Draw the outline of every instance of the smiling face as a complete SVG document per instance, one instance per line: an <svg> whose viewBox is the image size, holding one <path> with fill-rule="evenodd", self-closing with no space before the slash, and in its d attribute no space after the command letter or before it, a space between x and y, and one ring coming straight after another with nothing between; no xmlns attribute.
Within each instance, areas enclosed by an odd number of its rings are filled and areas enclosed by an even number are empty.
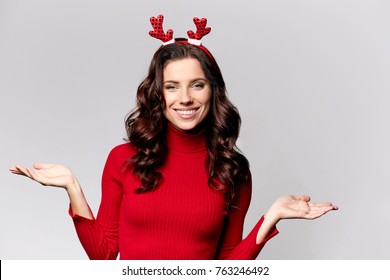
<svg viewBox="0 0 390 280"><path fill-rule="evenodd" d="M184 131L189 131L195 129L207 116L210 110L211 96L211 89L198 60L191 58L186 58L169 62L166 65L163 72L163 94L165 102L164 114L170 123L178 129Z"/></svg>

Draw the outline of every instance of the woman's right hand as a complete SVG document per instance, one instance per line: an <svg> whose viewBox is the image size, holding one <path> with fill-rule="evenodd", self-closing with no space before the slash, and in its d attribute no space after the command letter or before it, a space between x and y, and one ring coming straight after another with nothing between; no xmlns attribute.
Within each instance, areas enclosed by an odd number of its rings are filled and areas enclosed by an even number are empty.
<svg viewBox="0 0 390 280"><path fill-rule="evenodd" d="M64 188L67 192L69 197L73 215L78 215L86 218L91 220L93 219L93 215L89 208L88 204L85 198L81 187L73 173L66 166L59 164L35 163L32 168L27 168L20 165L16 165L8 169L14 174L25 176L45 186L51 186Z"/></svg>
<svg viewBox="0 0 390 280"><path fill-rule="evenodd" d="M73 173L66 167L64 165L58 164L37 163L33 165L33 168L29 168L18 165L9 168L10 172L14 174L19 175L25 176L45 186L51 186L64 188L68 191L70 187L74 187L77 183L78 185L77 180Z"/></svg>

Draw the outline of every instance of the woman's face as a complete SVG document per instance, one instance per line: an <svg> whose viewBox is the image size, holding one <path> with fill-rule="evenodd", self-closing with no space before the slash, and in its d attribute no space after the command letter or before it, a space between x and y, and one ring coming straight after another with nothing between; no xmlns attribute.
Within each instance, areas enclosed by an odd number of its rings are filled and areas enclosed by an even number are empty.
<svg viewBox="0 0 390 280"><path fill-rule="evenodd" d="M191 58L186 58L184 59L168 62L165 67L163 73L163 94L166 106L164 109L164 114L168 121L178 129L184 131L188 131L197 127L207 116L210 110L211 96L211 90L210 85L206 79L200 64L198 60Z"/></svg>

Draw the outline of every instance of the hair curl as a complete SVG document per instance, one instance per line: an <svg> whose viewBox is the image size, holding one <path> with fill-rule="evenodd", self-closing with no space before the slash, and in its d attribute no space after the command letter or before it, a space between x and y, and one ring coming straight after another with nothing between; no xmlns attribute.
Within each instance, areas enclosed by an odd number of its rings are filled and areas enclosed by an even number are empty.
<svg viewBox="0 0 390 280"><path fill-rule="evenodd" d="M163 71L165 66L169 62L186 58L193 58L198 60L211 87L212 99L210 111L206 125L206 143L208 151L208 158L204 164L209 176L209 186L215 189L225 191L225 199L228 205L234 203L239 187L247 183L249 179L249 163L236 146L241 120L237 109L228 99L224 80L219 67L214 58L209 56L198 47L184 43L180 43L181 39L176 39L176 43L160 47L153 56L147 76L138 87L136 108L126 116L125 122L128 140L136 150L137 154L128 160L127 168L133 168L133 172L140 178L142 186L135 191L141 193L153 190L157 187L162 175L157 169L163 165L166 158L168 149L165 139L165 135L167 127L167 121L163 113L165 106L165 101L163 95Z"/></svg>

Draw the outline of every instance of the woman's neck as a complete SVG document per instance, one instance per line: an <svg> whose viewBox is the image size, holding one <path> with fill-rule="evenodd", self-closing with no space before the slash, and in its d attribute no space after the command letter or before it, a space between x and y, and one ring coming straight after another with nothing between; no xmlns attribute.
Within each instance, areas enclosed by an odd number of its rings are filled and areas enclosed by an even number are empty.
<svg viewBox="0 0 390 280"><path fill-rule="evenodd" d="M200 127L195 130L188 131L183 131L176 128L175 126L168 122L167 133L167 143L170 150L183 153L193 153L202 152L207 150L206 143L206 130L204 127Z"/></svg>

